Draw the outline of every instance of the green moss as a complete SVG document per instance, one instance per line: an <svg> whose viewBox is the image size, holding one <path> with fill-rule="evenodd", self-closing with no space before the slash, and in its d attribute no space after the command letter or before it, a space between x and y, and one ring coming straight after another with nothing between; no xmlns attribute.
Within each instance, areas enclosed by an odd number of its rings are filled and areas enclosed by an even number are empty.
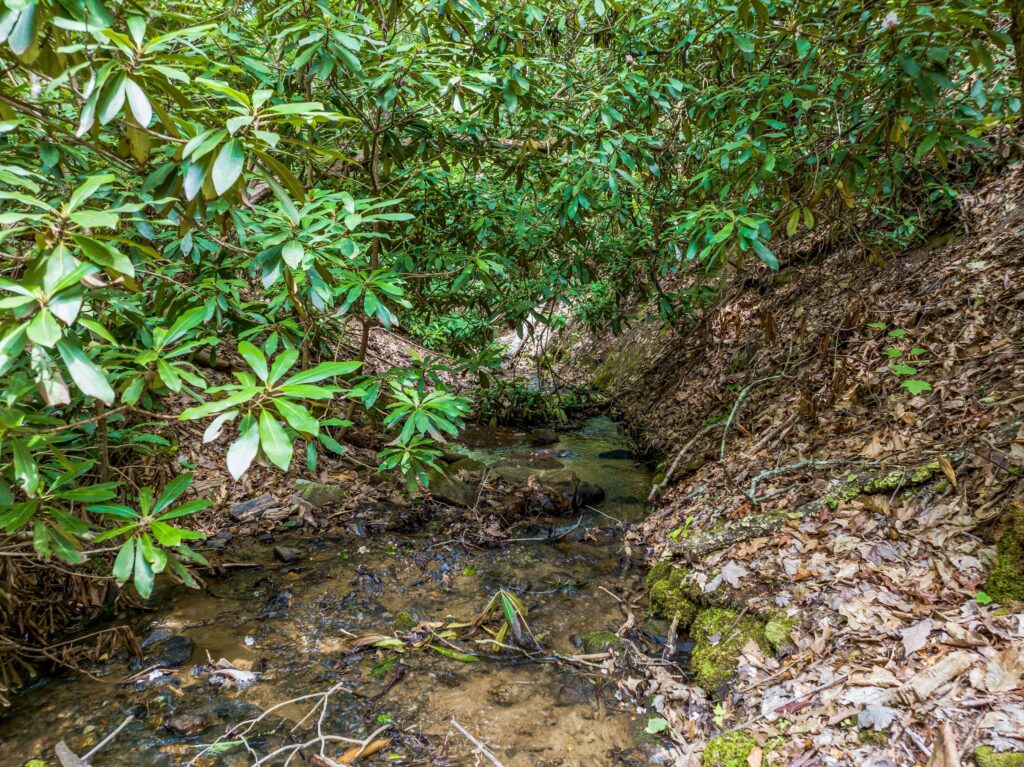
<svg viewBox="0 0 1024 767"><path fill-rule="evenodd" d="M1010 505L1006 512L1006 526L997 544L996 562L983 588L984 592L999 602L1024 601L1024 504L1015 503Z"/></svg>
<svg viewBox="0 0 1024 767"><path fill-rule="evenodd" d="M796 625L795 619L780 613L771 617L764 626L764 634L765 638L769 644L776 653L780 652L787 644L791 644L790 636Z"/></svg>
<svg viewBox="0 0 1024 767"><path fill-rule="evenodd" d="M1024 767L1024 752L1007 752L997 753L990 747L984 746L978 748L974 753L973 758L974 762L977 767Z"/></svg>
<svg viewBox="0 0 1024 767"><path fill-rule="evenodd" d="M838 486L825 496L824 502L830 509L835 509L840 502L850 500L862 494L890 493L905 487L921 484L932 478L935 473L941 471L937 460L908 470L896 469L882 473L868 473L861 475L851 472L845 475Z"/></svg>
<svg viewBox="0 0 1024 767"><path fill-rule="evenodd" d="M747 767L747 758L756 745L756 741L748 734L744 732L732 732L724 734L709 741L702 758L702 767Z"/></svg>
<svg viewBox="0 0 1024 767"><path fill-rule="evenodd" d="M581 637L583 647L586 652L592 654L602 652L610 647L620 645L621 641L620 637L612 631L600 630L589 632Z"/></svg>
<svg viewBox="0 0 1024 767"><path fill-rule="evenodd" d="M695 682L712 695L721 695L734 675L742 650L749 640L754 639L766 653L771 651L761 623L753 616L741 616L737 611L723 608L709 608L699 612L691 627L690 634L695 644L691 658L691 667Z"/></svg>
<svg viewBox="0 0 1024 767"><path fill-rule="evenodd" d="M687 573L685 569L675 568L670 562L663 560L654 565L646 576L645 583L648 589L651 612L656 616L669 620L678 620L679 627L684 629L690 625L697 613L697 606L688 596L688 587L685 581Z"/></svg>
<svg viewBox="0 0 1024 767"><path fill-rule="evenodd" d="M394 622L394 626L397 631L411 631L417 624L417 622L409 610L402 610L395 614Z"/></svg>
<svg viewBox="0 0 1024 767"><path fill-rule="evenodd" d="M888 729L880 730L881 731L870 728L858 730L858 739L862 744L881 748L887 745L890 737L890 733Z"/></svg>

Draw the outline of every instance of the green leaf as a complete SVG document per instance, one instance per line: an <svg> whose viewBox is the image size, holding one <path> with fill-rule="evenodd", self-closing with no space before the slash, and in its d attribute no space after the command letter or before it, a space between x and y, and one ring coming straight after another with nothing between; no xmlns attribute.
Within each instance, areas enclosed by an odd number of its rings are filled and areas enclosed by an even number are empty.
<svg viewBox="0 0 1024 767"><path fill-rule="evenodd" d="M29 323L27 329L27 333L29 340L48 348L54 347L63 335L62 330L53 314L47 309L43 308L39 310Z"/></svg>
<svg viewBox="0 0 1024 767"><path fill-rule="evenodd" d="M260 442L258 424L251 414L244 417L240 428L241 434L229 447L227 453L227 465L232 478L237 481L248 469L257 454Z"/></svg>
<svg viewBox="0 0 1024 767"><path fill-rule="evenodd" d="M362 361L338 361L336 362L324 362L310 369L297 373L285 381L283 386L291 386L299 384L310 383L333 377L348 375L361 367Z"/></svg>
<svg viewBox="0 0 1024 767"><path fill-rule="evenodd" d="M118 584L122 585L128 581L131 575L134 565L134 561L136 553L135 548L135 540L131 537L123 544L116 557L112 570L112 574Z"/></svg>
<svg viewBox="0 0 1024 767"><path fill-rule="evenodd" d="M889 367L895 374L901 376L914 375L917 373L917 369L912 366L901 364L894 364Z"/></svg>
<svg viewBox="0 0 1024 767"><path fill-rule="evenodd" d="M240 354L260 380L266 382L269 376L267 363L267 359L262 351L248 341L243 341L238 344L238 350Z"/></svg>
<svg viewBox="0 0 1024 767"><path fill-rule="evenodd" d="M282 249L282 257L286 264L293 269L298 268L302 261L305 252L301 243L296 240L291 240L286 242Z"/></svg>
<svg viewBox="0 0 1024 767"><path fill-rule="evenodd" d="M29 496L34 496L39 488L40 480L36 463L31 453L23 441L18 438L11 440L13 455L14 475L16 480L20 483Z"/></svg>
<svg viewBox="0 0 1024 767"><path fill-rule="evenodd" d="M292 428L301 433L316 436L319 432L319 421L313 417L305 407L282 398L275 398L273 403L280 414Z"/></svg>
<svg viewBox="0 0 1024 767"><path fill-rule="evenodd" d="M166 484L159 498L156 502L151 513L154 515L158 514L169 506L187 490L191 483L193 478L192 473L182 473Z"/></svg>
<svg viewBox="0 0 1024 767"><path fill-rule="evenodd" d="M103 371L88 357L75 340L70 337L66 337L57 342L56 346L75 383L83 394L99 399L109 406L113 404L115 395Z"/></svg>
<svg viewBox="0 0 1024 767"><path fill-rule="evenodd" d="M135 549L134 578L134 585L139 595L144 599L148 599L152 592L154 581L154 575L153 568L144 556L143 548L141 538Z"/></svg>
<svg viewBox="0 0 1024 767"><path fill-rule="evenodd" d="M260 413L259 424L259 431L260 445L268 459L282 470L287 470L293 455L292 445L284 429L269 411L265 410Z"/></svg>
<svg viewBox="0 0 1024 767"><path fill-rule="evenodd" d="M931 384L925 381L914 379L909 379L902 382L901 386L909 391L911 395L915 396L924 392L932 390Z"/></svg>
<svg viewBox="0 0 1024 767"><path fill-rule="evenodd" d="M222 195L231 188L238 179L244 167L245 157L243 144L239 139L233 138L223 145L217 157L211 170L214 188L218 196Z"/></svg>
<svg viewBox="0 0 1024 767"><path fill-rule="evenodd" d="M653 717L648 722L644 731L648 734L658 734L668 729L669 724L666 719L658 717Z"/></svg>

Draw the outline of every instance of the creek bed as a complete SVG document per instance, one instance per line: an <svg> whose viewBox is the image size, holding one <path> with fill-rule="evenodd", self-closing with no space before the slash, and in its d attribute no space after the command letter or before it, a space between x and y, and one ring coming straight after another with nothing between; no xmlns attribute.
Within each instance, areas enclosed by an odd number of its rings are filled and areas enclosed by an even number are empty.
<svg viewBox="0 0 1024 767"><path fill-rule="evenodd" d="M340 539L281 537L243 552L255 566L209 582L207 592L175 590L135 625L139 637L173 635L185 656L171 674L145 674L135 683L117 684L134 673L127 660L115 659L94 670L97 678L76 674L43 679L16 699L14 710L0 724L0 763L15 766L36 758L55 766L54 744L62 738L78 755L86 752L130 714L136 717L93 761L94 767L186 764L231 726L285 700L342 685L331 697L323 723L323 731L360 739L390 722L390 746L355 764L464 763L470 747L451 727L453 717L495 751L506 767L648 764L634 737L643 728L635 711L617 695L616 680L594 668L550 662L553 655L578 653L582 634L614 630L624 621L614 594L626 595L639 579L622 556L622 525L643 517L650 472L627 456L629 445L612 420L599 416L544 448L531 448L522 434L498 431L496 439L474 441L460 450L489 464L526 452L554 457L581 478L604 487L606 501L566 522L580 530L604 528L605 534L512 542L500 548L468 550L429 524L419 532ZM352 636L389 635L421 621L472 622L499 587L518 595L528 607L527 624L548 656L536 660L484 651L479 662L461 662L431 649L350 653ZM259 724L252 742L263 755L280 745L311 706L287 705ZM223 658L239 669L259 671L258 681L244 688L214 683L197 665ZM196 764L250 765L254 760L242 747L199 758ZM286 565L274 559L274 545L295 548L299 559ZM163 652L158 644L143 664L143 671Z"/></svg>

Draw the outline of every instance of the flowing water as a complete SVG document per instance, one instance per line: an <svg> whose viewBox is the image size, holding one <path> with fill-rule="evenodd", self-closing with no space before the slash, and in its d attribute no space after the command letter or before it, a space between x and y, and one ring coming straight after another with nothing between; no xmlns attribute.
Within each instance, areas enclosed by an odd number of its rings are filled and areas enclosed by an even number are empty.
<svg viewBox="0 0 1024 767"><path fill-rule="evenodd" d="M460 450L487 463L527 453L555 459L606 490L606 501L577 517L559 520L566 530L549 540L525 539L494 549L471 549L445 538L442 528L360 538L280 538L244 551L245 559L258 565L208 583L207 592L173 590L156 610L134 623L140 637L182 636L192 641L191 656L168 674L144 674L135 682L129 659L116 658L94 670L95 679L80 674L46 678L17 698L13 712L0 723L0 764L17 766L36 758L55 766L54 745L62 739L81 756L131 714L135 719L91 761L94 767L186 764L233 725L285 700L339 686L329 700L322 731L359 739L391 722L389 746L355 764L474 764L470 745L450 724L453 718L491 748L506 767L647 764L633 739L639 729L636 712L617 696L616 681L599 667L558 663L554 655L579 653L580 636L596 630L615 630L624 620L615 594L625 595L638 577L624 560L620 544L624 524L641 518L651 474L626 455L628 443L611 420L597 417L543 449L528 448L523 435L501 430L471 441ZM472 622L500 587L519 595L528 608L527 623L543 650L533 660L458 638L452 643L482 655L476 663L456 660L440 640L433 649L350 651L353 636L393 636L410 622ZM251 745L263 755L280 746L312 706L309 702L282 707L255 728ZM258 674L255 683L243 688L209 675L202 664L221 659ZM255 760L241 745L198 758L197 764L250 765ZM273 546L284 542L300 551L301 559L286 566L274 560ZM157 644L142 664L143 671L168 651ZM336 760L344 747L329 750Z"/></svg>

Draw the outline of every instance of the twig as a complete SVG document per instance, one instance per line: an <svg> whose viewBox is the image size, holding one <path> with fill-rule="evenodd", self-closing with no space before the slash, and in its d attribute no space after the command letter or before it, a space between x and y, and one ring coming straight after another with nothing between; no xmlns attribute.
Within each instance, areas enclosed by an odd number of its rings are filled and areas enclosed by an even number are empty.
<svg viewBox="0 0 1024 767"><path fill-rule="evenodd" d="M654 484L652 487L648 497L648 502L653 502L670 481L672 476L683 457L701 437L713 430L724 426L724 423L716 423L708 426L701 430L684 445L678 452L667 470L661 482Z"/></svg>
<svg viewBox="0 0 1024 767"><path fill-rule="evenodd" d="M126 726L134 720L134 715L129 715L123 722L88 752L83 755L82 761L87 762L94 755L115 738L119 732L123 730Z"/></svg>
<svg viewBox="0 0 1024 767"><path fill-rule="evenodd" d="M463 736L476 746L477 751L487 758L494 767L505 767L502 763L485 745L472 735L452 717L451 723Z"/></svg>

